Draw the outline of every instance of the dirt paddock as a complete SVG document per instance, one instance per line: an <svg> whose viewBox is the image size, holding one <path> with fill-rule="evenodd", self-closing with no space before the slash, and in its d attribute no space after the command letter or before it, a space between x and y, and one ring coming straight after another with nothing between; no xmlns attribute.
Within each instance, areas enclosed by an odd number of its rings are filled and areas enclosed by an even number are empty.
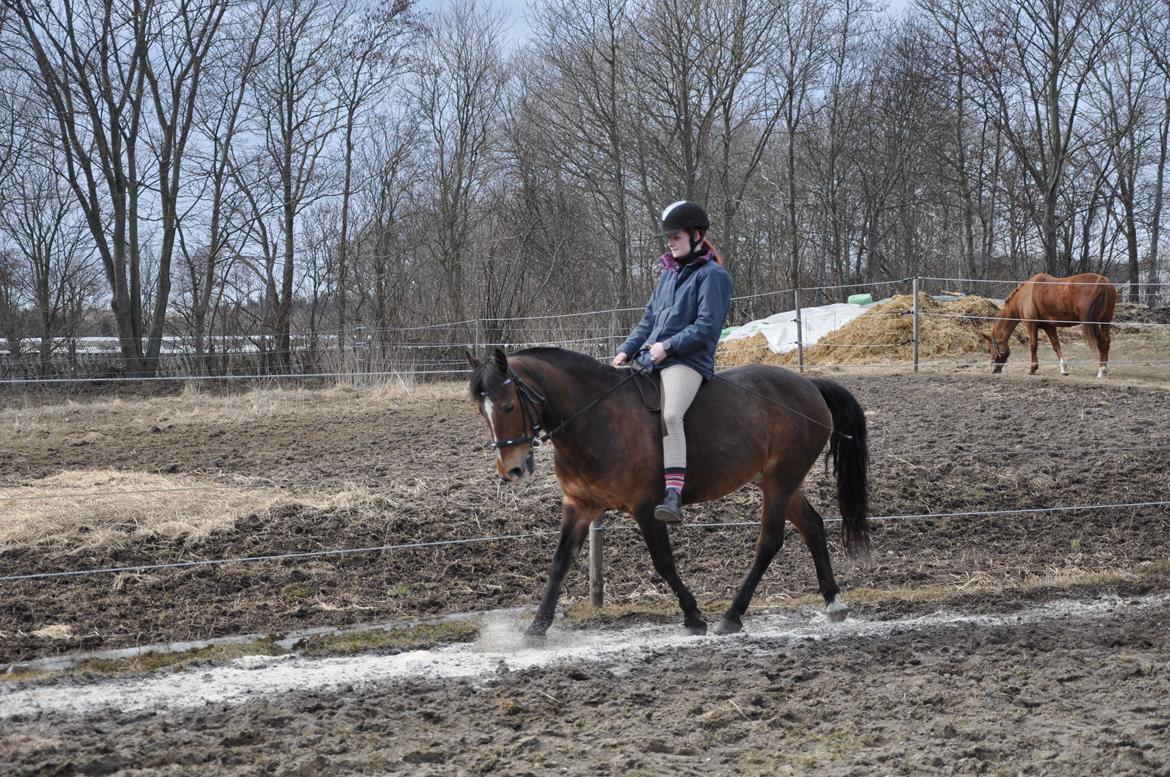
<svg viewBox="0 0 1170 777"><path fill-rule="evenodd" d="M761 584L742 637L628 646L632 652L585 653L455 678L421 671L397 679L315 686L230 701L144 708L129 703L74 713L40 709L26 694L110 685L127 698L160 675L214 678L227 662L208 660L150 673L53 677L13 672L0 686L0 760L12 774L724 774L1170 774L1170 511L1164 506L1100 508L1170 500L1170 392L1150 385L1127 385L1120 367L1109 382L1014 374L834 374L865 406L871 427L871 510L877 517L1098 505L1081 511L881 520L874 523L874 556L856 563L832 547L838 580L853 608L851 626L835 632L819 619L813 563L794 535ZM537 478L514 489L497 485L484 427L459 386L411 389L338 389L25 404L0 410L0 576L526 534L485 543L122 573L0 582L0 665L64 653L533 605L556 539L558 499L548 449L539 450ZM612 630L672 634L682 620L626 518L613 516L606 539L606 612L584 620L588 590L583 563L570 574L564 599L570 618L552 627L560 645ZM691 512L691 525L671 532L681 573L711 617L731 598L751 559L751 529L703 526L754 518L760 498L749 489ZM818 467L806 486L811 500L826 515L837 514L830 476ZM365 656L371 661L424 660L385 646ZM788 618L808 631L769 632L768 618ZM483 634L439 651L482 649ZM341 658L303 665L306 678Z"/></svg>

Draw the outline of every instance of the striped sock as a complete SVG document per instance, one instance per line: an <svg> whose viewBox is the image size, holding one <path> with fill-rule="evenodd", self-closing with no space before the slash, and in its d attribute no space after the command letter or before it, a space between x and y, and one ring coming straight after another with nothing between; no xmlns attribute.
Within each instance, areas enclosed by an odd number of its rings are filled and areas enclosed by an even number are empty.
<svg viewBox="0 0 1170 777"><path fill-rule="evenodd" d="M684 487L686 467L671 467L664 470L665 486L667 490L673 489L681 493Z"/></svg>

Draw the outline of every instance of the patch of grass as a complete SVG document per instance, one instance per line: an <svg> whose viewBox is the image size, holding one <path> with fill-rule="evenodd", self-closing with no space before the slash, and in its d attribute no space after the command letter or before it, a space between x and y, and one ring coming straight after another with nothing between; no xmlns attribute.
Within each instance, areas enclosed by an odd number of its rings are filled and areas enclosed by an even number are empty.
<svg viewBox="0 0 1170 777"><path fill-rule="evenodd" d="M262 639L247 642L219 644L193 650L176 652L152 652L124 658L108 659L98 658L86 660L69 669L53 671L36 669L0 674L0 681L17 682L70 679L91 679L148 673L164 669L181 669L191 666L225 662L246 656L259 655L281 655L289 652L279 647L272 639Z"/></svg>
<svg viewBox="0 0 1170 777"><path fill-rule="evenodd" d="M301 642L294 651L286 650L276 643L277 636L240 643L219 644L193 650L177 652L153 652L125 658L109 659L90 659L64 670L31 669L0 673L0 682L34 682L99 678L148 673L165 669L175 670L198 665L224 663L247 656L265 655L274 656L294 653L315 656L367 653L390 653L432 648L440 645L472 641L478 637L478 629L472 624L461 620L434 624L419 624L406 627L314 636Z"/></svg>
<svg viewBox="0 0 1170 777"><path fill-rule="evenodd" d="M375 629L353 633L318 635L309 638L298 645L298 650L307 655L348 655L362 653L390 653L433 648L440 645L472 641L478 637L478 630L473 624L463 621L449 621L435 624L420 624L407 627L388 629Z"/></svg>

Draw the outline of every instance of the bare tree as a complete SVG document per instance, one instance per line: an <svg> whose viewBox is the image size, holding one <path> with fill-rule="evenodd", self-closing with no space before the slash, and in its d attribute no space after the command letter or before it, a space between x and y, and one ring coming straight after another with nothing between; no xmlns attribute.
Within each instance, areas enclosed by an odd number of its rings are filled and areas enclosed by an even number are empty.
<svg viewBox="0 0 1170 777"><path fill-rule="evenodd" d="M449 10L439 16L428 31L411 91L414 103L421 116L427 145L429 182L434 202L434 254L444 273L448 311L455 320L466 319L467 266L473 258L472 235L482 214L482 201L491 173L492 131L499 117L505 73L499 54L503 20L497 12L482 10L475 0L456 0Z"/></svg>
<svg viewBox="0 0 1170 777"><path fill-rule="evenodd" d="M630 81L627 50L638 43L632 33L627 0L548 0L537 7L538 42L534 53L538 61L520 69L521 88L526 96L530 127L515 130L528 133L556 155L558 167L588 193L589 212L599 231L598 242L611 245L616 257L610 281L617 294L608 302L623 308L631 304L631 213L629 199L630 132L631 92L639 87Z"/></svg>
<svg viewBox="0 0 1170 777"><path fill-rule="evenodd" d="M348 299L350 201L353 189L352 172L356 132L360 131L359 123L370 105L386 94L403 68L416 28L409 14L415 0L384 0L372 12L355 16L351 25L344 32L348 37L344 54L345 67L337 70L338 88L341 102L343 133L343 168L339 233L336 261L336 304L339 347L343 347L348 323Z"/></svg>
<svg viewBox="0 0 1170 777"><path fill-rule="evenodd" d="M235 152L235 177L251 210L252 240L264 260L261 275L265 280L268 310L266 333L273 338L273 350L281 368L288 369L291 363L291 324L296 284L297 227L301 213L315 202L336 192L336 182L326 174L327 150L339 127L339 104L334 73L343 64L342 32L354 9L348 0L296 0L274 3L263 38L261 59L255 77L250 80L248 99L254 123L249 129L262 139L258 149Z"/></svg>
<svg viewBox="0 0 1170 777"><path fill-rule="evenodd" d="M1039 200L1034 217L1044 253L1044 270L1057 274L1066 271L1071 257L1058 257L1059 203L1068 165L1078 148L1078 139L1086 136L1076 132L1081 117L1085 90L1105 48L1119 31L1119 10L1107 0L1025 0L1007 5L987 0L963 7L960 24L968 40L975 44L973 75L983 84L986 98L981 107L994 118L1022 168L1029 175Z"/></svg>
<svg viewBox="0 0 1170 777"><path fill-rule="evenodd" d="M83 211L106 272L125 370L137 374L152 372L157 366L170 290L170 270L177 226L181 175L203 63L227 6L226 0L209 0L196 4L147 1L133 6L89 0L64 0L50 4L5 0L4 33L21 44L9 50L8 62L29 77L51 109L57 125L57 144L64 150L66 177ZM143 278L144 226L148 208L157 206L159 223L156 277ZM154 286L153 301L146 293Z"/></svg>
<svg viewBox="0 0 1170 777"><path fill-rule="evenodd" d="M1142 19L1134 6L1126 15L1120 28L1122 32L1103 53L1100 64L1094 74L1095 87L1093 96L1106 151L1102 156L1108 171L1104 176L1117 203L1121 207L1120 222L1126 245L1127 266L1132 300L1139 299L1140 270L1139 261L1139 205L1141 175L1152 139L1152 127L1149 119L1150 103L1148 95L1155 71L1147 50L1141 44L1138 32Z"/></svg>
<svg viewBox="0 0 1170 777"><path fill-rule="evenodd" d="M231 172L232 150L247 119L244 112L245 98L262 56L261 44L273 5L272 0L257 0L236 6L237 12L226 19L215 53L205 68L204 87L195 105L195 126L203 140L193 153L192 177L198 177L205 187L192 205L192 215L180 220L179 241L184 264L184 284L190 299L184 313L188 316L196 361L210 371L211 365L206 349L206 338L213 325L215 302L223 287L224 264L240 251L240 243L248 225L246 209L238 192L234 190ZM206 244L196 237L194 224L202 225L205 214Z"/></svg>
<svg viewBox="0 0 1170 777"><path fill-rule="evenodd" d="M92 246L77 204L64 180L56 176L56 164L31 147L16 163L13 178L13 197L8 208L0 209L0 232L7 235L24 264L25 296L33 306L40 343L39 356L41 375L49 374L51 357L57 345L57 339L79 324L77 295L93 287L91 277L94 273ZM83 307L88 298L80 301Z"/></svg>
<svg viewBox="0 0 1170 777"><path fill-rule="evenodd" d="M1161 116L1157 123L1157 146L1153 190L1153 200L1150 218L1150 235L1148 253L1148 277L1149 287L1147 301L1153 306L1159 298L1157 285L1161 271L1160 247L1168 155L1168 142L1170 138L1170 52L1170 0L1152 4L1149 15L1142 20L1141 35L1144 46L1160 76L1158 87L1153 91L1159 103Z"/></svg>

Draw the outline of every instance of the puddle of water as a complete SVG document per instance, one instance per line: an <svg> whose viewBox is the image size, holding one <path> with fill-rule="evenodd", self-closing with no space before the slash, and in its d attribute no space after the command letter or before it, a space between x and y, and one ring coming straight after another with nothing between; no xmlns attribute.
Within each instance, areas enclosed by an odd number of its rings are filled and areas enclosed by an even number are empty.
<svg viewBox="0 0 1170 777"><path fill-rule="evenodd" d="M390 655L367 655L317 659L293 656L248 656L221 667L188 669L144 678L122 678L92 683L0 690L0 720L49 714L84 715L110 708L124 712L197 706L212 703L240 703L256 696L301 691L327 691L354 685L416 679L451 679L492 676L500 673L567 663L601 663L618 675L650 654L722 645L774 647L774 642L808 639L827 640L856 636L878 637L901 631L967 625L1002 625L1066 618L1096 618L1122 609L1133 611L1170 602L1166 594L1124 600L1113 597L1089 601L1061 600L1006 615L977 615L945 612L911 618L883 621L850 620L832 625L821 613L764 615L745 618L745 632L729 637L687 637L678 626L652 626L564 631L554 629L545 643L537 647L523 640L523 622L515 612L489 614L482 618L478 642Z"/></svg>

